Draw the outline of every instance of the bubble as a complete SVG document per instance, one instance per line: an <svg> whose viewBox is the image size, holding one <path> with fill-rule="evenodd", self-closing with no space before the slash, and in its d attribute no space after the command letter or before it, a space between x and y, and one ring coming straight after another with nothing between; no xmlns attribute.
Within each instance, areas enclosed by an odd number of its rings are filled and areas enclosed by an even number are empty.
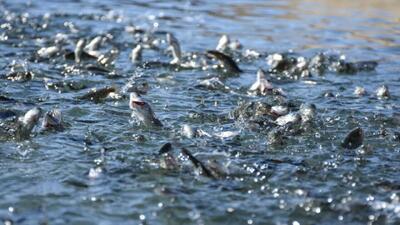
<svg viewBox="0 0 400 225"><path fill-rule="evenodd" d="M321 213L321 208L320 207L316 207L315 209L314 207L314 212L318 214Z"/></svg>
<svg viewBox="0 0 400 225"><path fill-rule="evenodd" d="M234 212L234 208L230 207L228 209L227 207L227 212L230 213Z"/></svg>

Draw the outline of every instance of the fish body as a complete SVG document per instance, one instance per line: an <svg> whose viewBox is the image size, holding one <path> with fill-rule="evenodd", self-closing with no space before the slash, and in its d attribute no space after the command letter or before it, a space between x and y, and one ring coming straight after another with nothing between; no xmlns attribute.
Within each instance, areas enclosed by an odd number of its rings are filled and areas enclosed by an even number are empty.
<svg viewBox="0 0 400 225"><path fill-rule="evenodd" d="M132 117L134 117L146 126L154 126L161 127L163 126L160 120L157 119L150 105L146 102L137 94L133 92L133 93L130 94L130 98L129 105L132 110Z"/></svg>
<svg viewBox="0 0 400 225"><path fill-rule="evenodd" d="M169 33L166 34L166 35L168 46L169 44L168 50L172 51L173 59L170 63L171 64L180 64L181 60L181 50L180 45L178 41L174 36L173 34Z"/></svg>
<svg viewBox="0 0 400 225"><path fill-rule="evenodd" d="M224 54L224 53L214 50L210 50L206 52L207 54L207 56L217 59L228 72L237 73L243 72L242 71L238 66L234 60L229 56Z"/></svg>

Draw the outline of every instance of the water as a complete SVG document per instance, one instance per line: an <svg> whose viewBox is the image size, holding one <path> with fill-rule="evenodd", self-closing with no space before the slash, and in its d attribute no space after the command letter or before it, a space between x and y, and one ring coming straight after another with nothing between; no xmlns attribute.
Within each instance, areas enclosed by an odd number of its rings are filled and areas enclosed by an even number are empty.
<svg viewBox="0 0 400 225"><path fill-rule="evenodd" d="M0 219L18 224L330 224L400 224L399 141L393 137L399 126L398 108L400 93L399 67L400 53L400 3L396 1L311 1L307 0L287 1L172 1L89 1L1 1L0 60L2 74L0 94L16 100L0 102L2 108L23 112L35 105L47 110L57 107L63 112L67 128L63 131L42 133L36 127L31 139L23 141L3 141L0 146ZM265 132L252 131L233 121L228 114L236 108L239 101L258 101L266 97L249 97L245 91L254 81L258 67L268 68L264 57L254 60L242 60L238 65L245 71L240 75L223 80L235 92L213 91L196 88L198 81L219 73L217 71L185 70L175 71L165 67L144 69L133 66L127 56L135 45L133 35L125 32L125 27L133 24L144 29L173 32L178 39L184 52L202 52L207 49L214 49L220 36L225 33L240 41L245 49L253 49L265 53L292 51L308 58L319 52L345 55L348 61L375 60L380 63L375 71L351 75L329 72L324 75L294 80L273 78L272 82L287 93L287 100L314 103L317 107L317 128L303 134L290 136L284 146L268 146ZM82 71L65 75L63 64L73 64L62 59L37 61L29 60L37 50L52 43L57 33L68 34L71 47L80 38L107 34L112 35L112 44L121 51L114 65L120 77L114 78ZM132 123L127 99L116 101L108 100L97 103L75 99L94 87L103 87L107 85L123 86L131 78L149 82L150 90L145 97L167 129L149 129ZM228 164L232 176L214 180L196 174L186 160L183 169L169 171L159 167L157 152L163 144L170 141L179 142L202 160L217 159L224 165ZM366 134L365 143L371 147L371 151L345 150L338 147L345 134L356 126L361 126ZM223 131L240 131L240 138L223 139L212 137L185 139L179 132L183 122L212 133ZM25 63L36 75L33 80L26 82L14 82L4 79L13 60ZM85 84L87 88L78 91L68 90L61 92L45 88L44 77L55 81L72 80ZM162 52L146 50L143 56L145 60L169 62L171 58ZM386 100L376 98L374 92L382 84L388 85L392 97ZM369 93L359 99L352 94L356 86L363 86ZM161 82L158 76L171 76L167 82ZM330 91L336 97L325 98L324 93ZM138 141L137 135L143 135L147 141ZM387 135L378 134L385 127Z"/></svg>

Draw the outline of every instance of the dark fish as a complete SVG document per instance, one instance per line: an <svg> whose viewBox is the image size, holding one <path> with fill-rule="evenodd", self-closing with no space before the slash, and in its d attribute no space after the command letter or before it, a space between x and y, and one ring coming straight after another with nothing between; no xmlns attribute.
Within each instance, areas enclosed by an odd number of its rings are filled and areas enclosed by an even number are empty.
<svg viewBox="0 0 400 225"><path fill-rule="evenodd" d="M83 60L97 60L97 57L89 54L90 53L88 53L84 51L81 54L80 59ZM68 51L64 54L64 58L68 60L74 60L75 62L75 53L72 51Z"/></svg>
<svg viewBox="0 0 400 225"><path fill-rule="evenodd" d="M230 56L226 55L225 54L215 50L210 50L206 52L208 56L216 59L222 64L224 68L226 68L229 72L238 73L242 72L242 71L238 66L236 63Z"/></svg>
<svg viewBox="0 0 400 225"><path fill-rule="evenodd" d="M347 135L341 144L342 147L348 149L355 149L359 147L363 144L363 139L364 137L362 128L358 127L354 129L348 134Z"/></svg>
<svg viewBox="0 0 400 225"><path fill-rule="evenodd" d="M7 74L6 77L8 80L15 81L25 82L26 81L32 80L34 76L34 73L29 71L15 71Z"/></svg>
<svg viewBox="0 0 400 225"><path fill-rule="evenodd" d="M167 143L165 144L161 147L159 151L159 155L163 155L162 154L170 152L172 150L172 146L171 143Z"/></svg>
<svg viewBox="0 0 400 225"><path fill-rule="evenodd" d="M274 53L276 54L272 54L267 57L267 62L270 67L270 71L276 73L276 72L280 73L286 71L287 71L296 66L296 58L288 56L284 54Z"/></svg>
<svg viewBox="0 0 400 225"><path fill-rule="evenodd" d="M384 85L380 86L376 91L376 94L378 98L389 98L390 96L390 94L388 86Z"/></svg>
<svg viewBox="0 0 400 225"><path fill-rule="evenodd" d="M157 61L147 61L137 66L144 69L153 69L166 68L171 69L176 68L176 65L173 65L169 63Z"/></svg>
<svg viewBox="0 0 400 225"><path fill-rule="evenodd" d="M204 164L191 154L191 152L185 148L182 148L181 150L182 154L188 157L189 159L193 164L196 168L201 168L203 174L208 177L216 179L214 178L216 178L213 174Z"/></svg>
<svg viewBox="0 0 400 225"><path fill-rule="evenodd" d="M34 107L26 112L25 114L18 119L17 124L15 124L15 132L14 136L16 140L21 140L28 139L34 126L38 123L40 117L42 112L41 108L37 107Z"/></svg>
<svg viewBox="0 0 400 225"><path fill-rule="evenodd" d="M74 91L81 90L88 87L83 82L71 81L52 81L48 79L45 79L45 85L46 89L53 89L59 91L68 91L72 90Z"/></svg>
<svg viewBox="0 0 400 225"><path fill-rule="evenodd" d="M161 147L159 151L160 159L160 167L165 169L169 169L173 170L179 168L179 165L174 156L171 154L172 146L170 143L166 143Z"/></svg>
<svg viewBox="0 0 400 225"><path fill-rule="evenodd" d="M361 71L373 71L377 67L378 63L374 61L369 61L349 62L345 62L344 60L340 60L336 62L333 62L331 66L333 70L339 73L348 74L354 74Z"/></svg>
<svg viewBox="0 0 400 225"><path fill-rule="evenodd" d="M73 178L69 178L65 180L64 179L63 183L69 185L79 188L87 188L90 186L83 180Z"/></svg>
<svg viewBox="0 0 400 225"><path fill-rule="evenodd" d="M84 100L99 101L107 97L110 93L115 92L116 92L116 88L114 87L104 87L106 88L97 89L93 89L91 90L86 94L82 96L78 97L78 99Z"/></svg>
<svg viewBox="0 0 400 225"><path fill-rule="evenodd" d="M100 66L92 64L89 64L85 66L86 69L92 72L97 73L109 73L112 72L108 69L102 66Z"/></svg>
<svg viewBox="0 0 400 225"><path fill-rule="evenodd" d="M9 98L5 96L0 95L0 102L16 102L16 100Z"/></svg>

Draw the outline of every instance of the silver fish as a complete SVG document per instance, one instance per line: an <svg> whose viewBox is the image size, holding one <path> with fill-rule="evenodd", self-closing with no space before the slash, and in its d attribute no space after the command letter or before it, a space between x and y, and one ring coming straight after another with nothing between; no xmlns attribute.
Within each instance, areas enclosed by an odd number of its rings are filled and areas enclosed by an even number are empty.
<svg viewBox="0 0 400 225"><path fill-rule="evenodd" d="M228 45L230 42L229 36L225 34L224 35L223 34L219 40L218 44L216 48L217 51L221 51L221 52L225 51L228 46Z"/></svg>
<svg viewBox="0 0 400 225"><path fill-rule="evenodd" d="M385 85L380 86L376 91L376 94L378 98L388 98L390 97L390 93L388 87Z"/></svg>
<svg viewBox="0 0 400 225"><path fill-rule="evenodd" d="M257 79L256 81L249 89L250 92L254 92L263 95L267 94L268 91L272 91L273 87L271 83L266 79L265 73L262 69L258 69L257 74Z"/></svg>
<svg viewBox="0 0 400 225"><path fill-rule="evenodd" d="M102 37L101 36L97 36L91 40L85 47L89 52L93 51L97 51L101 43L102 39Z"/></svg>
<svg viewBox="0 0 400 225"><path fill-rule="evenodd" d="M178 41L174 36L173 34L169 33L166 34L166 35L168 46L169 44L168 50L172 51L173 59L170 63L171 64L180 64L181 60L181 49Z"/></svg>
<svg viewBox="0 0 400 225"><path fill-rule="evenodd" d="M162 123L156 117L150 105L146 102L137 94L133 92L133 93L130 94L130 98L129 105L132 110L132 117L134 117L146 126L156 126L161 127Z"/></svg>
<svg viewBox="0 0 400 225"><path fill-rule="evenodd" d="M50 111L45 113L42 124L42 128L46 130L53 129L54 129L58 130L63 128L62 121L63 121L61 111L58 109L54 109Z"/></svg>
<svg viewBox="0 0 400 225"><path fill-rule="evenodd" d="M39 119L42 112L42 111L39 107L35 107L26 112L25 115L19 118L18 121L17 127L15 131L15 137L17 140L21 140L29 138L30 135L33 128L37 123Z"/></svg>
<svg viewBox="0 0 400 225"><path fill-rule="evenodd" d="M243 71L238 67L238 66L236 63L230 56L226 55L225 54L218 51L212 50L208 50L206 53L207 56L217 59L224 68L229 72L234 73L239 73Z"/></svg>
<svg viewBox="0 0 400 225"><path fill-rule="evenodd" d="M134 65L137 62L142 60L142 47L139 43L133 50L132 48L131 57L131 61Z"/></svg>
<svg viewBox="0 0 400 225"><path fill-rule="evenodd" d="M83 51L86 42L85 39L81 39L77 42L74 52L75 58L75 62L78 63L82 62L81 61L81 58Z"/></svg>

